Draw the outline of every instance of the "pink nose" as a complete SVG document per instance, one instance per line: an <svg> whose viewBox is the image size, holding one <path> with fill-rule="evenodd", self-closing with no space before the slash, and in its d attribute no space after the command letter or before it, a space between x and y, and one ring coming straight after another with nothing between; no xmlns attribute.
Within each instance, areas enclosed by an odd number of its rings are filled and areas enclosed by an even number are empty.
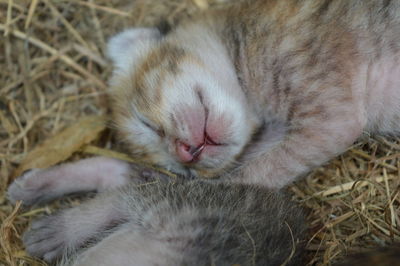
<svg viewBox="0 0 400 266"><path fill-rule="evenodd" d="M204 148L204 144L203 144L198 147L196 147L192 146L180 141L178 141L177 140L176 145L177 154L180 160L185 163L194 162L198 160L201 153Z"/></svg>

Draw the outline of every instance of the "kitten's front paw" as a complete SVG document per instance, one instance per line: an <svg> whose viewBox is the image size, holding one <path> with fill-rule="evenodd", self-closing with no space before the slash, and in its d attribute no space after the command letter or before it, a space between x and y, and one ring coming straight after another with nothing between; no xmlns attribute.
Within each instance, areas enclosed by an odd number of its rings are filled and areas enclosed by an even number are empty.
<svg viewBox="0 0 400 266"><path fill-rule="evenodd" d="M68 247L66 231L64 230L63 217L62 215L49 215L51 216L46 216L37 220L32 223L30 230L25 233L23 237L23 241L27 251L30 255L41 258L48 262L53 261L62 256L66 252Z"/></svg>
<svg viewBox="0 0 400 266"><path fill-rule="evenodd" d="M41 202L45 201L51 197L51 193L49 193L49 189L51 185L48 179L44 178L40 178L45 170L41 169L32 169L27 171L19 177L15 179L13 183L9 187L7 193L7 198L13 203L19 200L22 200L24 205L28 205L29 206Z"/></svg>

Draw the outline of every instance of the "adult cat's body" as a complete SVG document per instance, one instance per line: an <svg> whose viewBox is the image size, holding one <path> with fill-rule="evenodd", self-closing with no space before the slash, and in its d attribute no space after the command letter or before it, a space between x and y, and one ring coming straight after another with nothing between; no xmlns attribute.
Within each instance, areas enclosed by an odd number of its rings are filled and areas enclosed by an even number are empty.
<svg viewBox="0 0 400 266"><path fill-rule="evenodd" d="M400 3L396 1L372 1L350 0L261 1L255 0L238 3L200 15L191 21L184 22L165 36L161 36L156 29L133 29L124 32L111 39L109 53L117 67L111 81L115 126L130 146L132 154L182 174L207 177L222 176L236 182L253 183L271 187L281 187L313 168L342 152L365 131L395 132L399 131L400 95Z"/></svg>

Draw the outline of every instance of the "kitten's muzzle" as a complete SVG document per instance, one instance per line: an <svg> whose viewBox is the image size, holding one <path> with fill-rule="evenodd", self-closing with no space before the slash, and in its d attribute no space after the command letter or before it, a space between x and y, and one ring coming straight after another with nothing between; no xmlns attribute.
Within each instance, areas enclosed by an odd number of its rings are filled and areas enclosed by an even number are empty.
<svg viewBox="0 0 400 266"><path fill-rule="evenodd" d="M204 137L204 142L197 146L193 146L182 141L178 140L176 142L176 151L179 159L184 163L194 163L200 160L200 156L206 146L216 146L221 145L213 141L205 132Z"/></svg>

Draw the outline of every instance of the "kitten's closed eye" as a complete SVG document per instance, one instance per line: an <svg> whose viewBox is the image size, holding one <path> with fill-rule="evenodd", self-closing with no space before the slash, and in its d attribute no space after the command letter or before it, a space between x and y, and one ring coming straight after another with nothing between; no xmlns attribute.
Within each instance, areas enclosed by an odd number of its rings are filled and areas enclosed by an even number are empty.
<svg viewBox="0 0 400 266"><path fill-rule="evenodd" d="M163 137L165 137L165 133L164 129L160 126L159 126L152 122L148 119L143 116L139 115L138 117L139 121L149 129L155 133L162 138Z"/></svg>

